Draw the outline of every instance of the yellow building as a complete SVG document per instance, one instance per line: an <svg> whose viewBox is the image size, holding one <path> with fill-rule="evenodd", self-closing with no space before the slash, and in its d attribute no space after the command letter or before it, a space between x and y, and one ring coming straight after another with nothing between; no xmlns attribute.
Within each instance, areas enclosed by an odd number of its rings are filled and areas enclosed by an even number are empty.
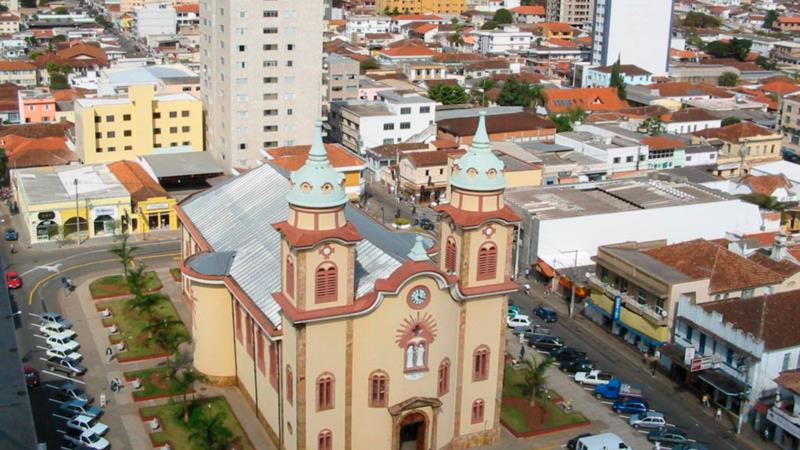
<svg viewBox="0 0 800 450"><path fill-rule="evenodd" d="M170 197L162 186L145 171L139 163L130 161L119 161L108 165L109 169L130 193L132 204L132 213L130 219L130 233L138 232L145 233L158 230L177 230L177 220L175 210L176 200Z"/></svg>
<svg viewBox="0 0 800 450"><path fill-rule="evenodd" d="M711 128L693 133L692 143L707 143L719 148L719 153L714 171L717 176L730 177L748 174L753 165L768 162L782 160L781 150L783 137L780 131L777 131L757 125L751 122L742 122L718 128Z"/></svg>
<svg viewBox="0 0 800 450"><path fill-rule="evenodd" d="M345 212L344 175L331 168L321 138L321 124L306 163L287 179L269 163L207 191L194 195L177 206L182 228L182 257L183 289L193 311L194 366L216 383L236 384L279 449L461 449L496 442L499 438L500 393L504 369L507 296L518 287L510 281L514 227L519 219L504 202L505 181L501 162L491 153L483 118L472 148L456 162L451 203L437 208L443 219L439 238L443 252L438 261L430 260L421 239L412 234L392 233L356 210Z"/></svg>
<svg viewBox="0 0 800 450"><path fill-rule="evenodd" d="M12 186L19 208L21 221L24 225L24 230L20 230L23 240L28 238L32 244L65 238L74 238L78 232L82 239L118 234L127 229L122 218L131 213L131 195L105 165L80 166L64 166L42 167L12 170L11 175Z"/></svg>
<svg viewBox="0 0 800 450"><path fill-rule="evenodd" d="M75 99L75 146L80 159L85 163L113 162L123 160L133 160L138 156L156 153L195 151L203 151L203 134L202 101L187 93L155 94L153 85L130 85L127 96Z"/></svg>
<svg viewBox="0 0 800 450"><path fill-rule="evenodd" d="M467 10L467 4L466 0L377 0L376 5L376 10L382 12L387 10L394 11L395 9L401 13L408 14L414 13L421 14L431 13L434 14L457 14Z"/></svg>

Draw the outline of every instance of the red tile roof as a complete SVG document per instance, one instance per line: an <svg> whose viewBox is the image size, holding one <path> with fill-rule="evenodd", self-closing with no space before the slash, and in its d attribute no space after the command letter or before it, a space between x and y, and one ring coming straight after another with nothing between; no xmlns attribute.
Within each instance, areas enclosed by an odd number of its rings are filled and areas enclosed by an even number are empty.
<svg viewBox="0 0 800 450"><path fill-rule="evenodd" d="M564 113L579 108L585 111L608 111L621 109L629 106L628 103L618 98L615 87L601 88L580 88L566 89L552 88L544 89L543 93L546 99L546 107L549 113Z"/></svg>
<svg viewBox="0 0 800 450"><path fill-rule="evenodd" d="M777 18L776 22L780 24L782 23L789 24L800 24L800 16L781 16Z"/></svg>
<svg viewBox="0 0 800 450"><path fill-rule="evenodd" d="M661 96L668 97L679 97L699 95L704 94L712 97L727 98L734 97L734 94L714 86L703 84L697 84L685 82L667 82L648 85L646 87L652 90L656 90Z"/></svg>
<svg viewBox="0 0 800 450"><path fill-rule="evenodd" d="M797 83L779 80L764 84L759 87L763 91L780 95L784 95L800 91L800 87Z"/></svg>
<svg viewBox="0 0 800 450"><path fill-rule="evenodd" d="M37 67L31 63L26 61L16 60L0 60L0 71L21 71L26 70L33 71L37 69Z"/></svg>
<svg viewBox="0 0 800 450"><path fill-rule="evenodd" d="M439 25L427 23L429 24L424 24L417 27L413 29L413 32L423 34L436 29L437 29Z"/></svg>
<svg viewBox="0 0 800 450"><path fill-rule="evenodd" d="M516 113L486 115L486 129L489 134L503 133L534 130L552 130L554 134L556 126L550 120L529 112L520 112ZM440 120L437 124L438 128L454 136L473 136L477 128L479 118L476 116Z"/></svg>
<svg viewBox="0 0 800 450"><path fill-rule="evenodd" d="M777 284L783 282L783 277L779 274L730 251L725 248L704 239L698 239L690 241L645 250L644 253L694 279L710 279L709 290L711 294Z"/></svg>
<svg viewBox="0 0 800 450"><path fill-rule="evenodd" d="M750 255L749 259L754 262L787 278L792 276L800 272L800 266L794 262L789 258L785 258L781 260L777 261L771 258L769 252L761 250L759 250Z"/></svg>
<svg viewBox="0 0 800 450"><path fill-rule="evenodd" d="M797 319L797 313L800 309L800 290L795 290L770 295L744 299L736 298L710 302L699 305L708 312L717 312L723 316L723 322L731 323L735 328L760 338L764 341L766 350L775 350L800 345L800 323Z"/></svg>
<svg viewBox="0 0 800 450"><path fill-rule="evenodd" d="M72 67L83 67L95 65L104 66L108 65L108 60L106 52L102 49L93 45L82 43L55 52L43 55L38 57L34 62L37 67L44 68L49 62L53 61L62 64L66 64Z"/></svg>
<svg viewBox="0 0 800 450"><path fill-rule="evenodd" d="M686 144L683 140L675 138L671 138L666 136L649 136L641 139L641 143L647 145L650 150L661 150L681 148L685 148Z"/></svg>
<svg viewBox="0 0 800 450"><path fill-rule="evenodd" d="M132 200L136 202L143 201L156 197L169 197L164 188L143 169L137 162L129 161L119 161L107 165L109 169L130 194Z"/></svg>
<svg viewBox="0 0 800 450"><path fill-rule="evenodd" d="M186 4L182 5L179 5L175 6L175 11L179 13L181 12L188 13L192 13L199 14L199 4Z"/></svg>
<svg viewBox="0 0 800 450"><path fill-rule="evenodd" d="M576 31L577 30L567 23L555 22L543 22L535 25L535 29L547 30L553 33L567 33Z"/></svg>
<svg viewBox="0 0 800 450"><path fill-rule="evenodd" d="M771 174L767 175L761 175L757 176L753 175L748 175L742 178L739 182L739 184L744 184L750 187L752 191L761 194L772 196L775 191L780 188L789 189L792 187L792 183L788 180L784 174Z"/></svg>
<svg viewBox="0 0 800 450"><path fill-rule="evenodd" d="M707 138L717 138L727 142L737 142L743 139L760 136L780 135L776 131L757 125L751 122L742 122L718 128L712 128L699 131L692 133L696 136Z"/></svg>
<svg viewBox="0 0 800 450"><path fill-rule="evenodd" d="M791 391L796 394L800 395L800 369L791 369L793 370L782 371L777 378L774 379L775 383L781 386L786 389Z"/></svg>
<svg viewBox="0 0 800 450"><path fill-rule="evenodd" d="M415 167L422 167L445 166L450 156L459 156L467 152L464 150L434 150L430 151L416 151L406 152L401 155L401 159L404 158L408 160Z"/></svg>
<svg viewBox="0 0 800 450"><path fill-rule="evenodd" d="M271 149L267 151L274 163L290 171L295 171L302 167L306 160L310 149L310 145L299 145L297 146L280 147ZM325 146L329 160L334 168L351 167L360 167L365 165L365 161L362 158L343 148L338 144L326 144Z"/></svg>
<svg viewBox="0 0 800 450"><path fill-rule="evenodd" d="M436 52L426 47L422 47L417 45L407 45L401 47L385 48L380 51L380 53L390 57L419 56L433 56Z"/></svg>
<svg viewBox="0 0 800 450"><path fill-rule="evenodd" d="M513 13L524 15L533 15L544 16L546 13L545 7L541 5L531 5L527 6L520 6L509 9Z"/></svg>

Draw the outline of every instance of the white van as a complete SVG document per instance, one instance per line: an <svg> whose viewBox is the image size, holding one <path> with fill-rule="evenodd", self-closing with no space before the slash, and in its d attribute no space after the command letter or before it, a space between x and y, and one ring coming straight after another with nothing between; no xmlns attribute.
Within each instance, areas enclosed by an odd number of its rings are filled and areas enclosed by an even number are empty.
<svg viewBox="0 0 800 450"><path fill-rule="evenodd" d="M613 433L604 433L596 435L584 437L578 440L576 447L576 450L631 450L631 448L617 435Z"/></svg>

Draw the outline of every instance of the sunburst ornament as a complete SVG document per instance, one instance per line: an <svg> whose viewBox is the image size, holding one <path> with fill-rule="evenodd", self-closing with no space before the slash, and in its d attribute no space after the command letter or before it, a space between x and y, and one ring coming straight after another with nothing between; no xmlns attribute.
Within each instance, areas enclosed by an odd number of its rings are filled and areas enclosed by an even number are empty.
<svg viewBox="0 0 800 450"><path fill-rule="evenodd" d="M402 324L396 331L396 342L400 348L405 348L411 340L418 337L424 339L429 345L434 342L437 335L437 325L433 316L428 313L416 312L416 314L411 314L403 320Z"/></svg>

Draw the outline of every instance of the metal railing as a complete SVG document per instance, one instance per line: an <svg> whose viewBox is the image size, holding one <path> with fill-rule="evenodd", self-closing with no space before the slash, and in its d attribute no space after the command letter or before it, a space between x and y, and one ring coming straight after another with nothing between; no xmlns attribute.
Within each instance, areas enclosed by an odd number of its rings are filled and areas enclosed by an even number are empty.
<svg viewBox="0 0 800 450"><path fill-rule="evenodd" d="M621 292L619 289L602 280L594 274L587 274L587 277L592 285L608 294L612 297L621 297L624 306L628 309L642 316L649 321L657 325L662 326L667 324L667 315L665 311L660 311L648 304L643 304L639 303L638 299L629 294Z"/></svg>

